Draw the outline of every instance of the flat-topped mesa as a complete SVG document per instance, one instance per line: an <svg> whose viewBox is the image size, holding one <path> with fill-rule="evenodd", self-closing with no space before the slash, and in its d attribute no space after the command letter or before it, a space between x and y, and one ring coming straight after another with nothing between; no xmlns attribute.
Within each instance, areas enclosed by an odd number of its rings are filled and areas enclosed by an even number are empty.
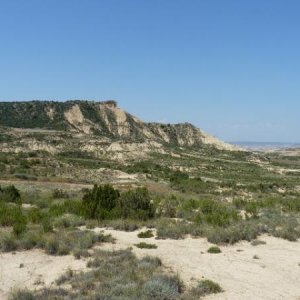
<svg viewBox="0 0 300 300"><path fill-rule="evenodd" d="M0 126L18 128L54 130L65 131L89 135L96 137L104 137L115 141L139 143L142 142L155 142L163 145L182 146L200 146L204 144L210 145L219 149L234 150L238 150L234 146L222 142L200 130L190 123L174 124L148 123L142 121L118 107L116 100L97 101L79 100L69 100L65 102L51 101L40 101L36 100L27 102L0 102Z"/></svg>

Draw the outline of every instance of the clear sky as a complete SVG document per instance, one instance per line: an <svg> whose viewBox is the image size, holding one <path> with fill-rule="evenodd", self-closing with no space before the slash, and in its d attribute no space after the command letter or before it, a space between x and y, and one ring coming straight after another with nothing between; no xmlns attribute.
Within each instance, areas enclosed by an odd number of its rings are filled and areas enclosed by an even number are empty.
<svg viewBox="0 0 300 300"><path fill-rule="evenodd" d="M102 100L115 98L121 107L147 121L176 122L190 122L223 140L300 142L300 0L294 0L25 0L0 0L0 97L1 101L40 99L51 100L84 99Z"/></svg>

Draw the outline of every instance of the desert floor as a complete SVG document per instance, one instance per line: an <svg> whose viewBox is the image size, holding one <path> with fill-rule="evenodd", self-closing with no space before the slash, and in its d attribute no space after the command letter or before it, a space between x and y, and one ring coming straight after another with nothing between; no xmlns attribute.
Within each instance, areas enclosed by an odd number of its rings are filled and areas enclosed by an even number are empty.
<svg viewBox="0 0 300 300"><path fill-rule="evenodd" d="M267 243L253 247L249 242L241 242L232 246L221 246L222 254L208 254L207 249L212 245L204 239L197 239L187 238L183 240L171 240L141 239L137 237L138 231L132 232L127 232L105 229L104 231L113 235L116 239L116 244L104 244L98 247L103 249L114 250L131 247L137 256L149 255L158 256L170 271L180 274L181 278L189 285L196 284L199 279L210 279L220 284L225 292L207 297L209 299L300 299L300 242L292 242L264 235L259 238ZM68 269L79 270L85 270L86 260L77 260L71 256L50 256L39 250L33 250L13 253L0 253L0 299L6 299L12 289L27 287L33 289L53 285L55 280ZM133 245L142 241L157 244L158 249L139 249ZM98 228L94 231L104 230Z"/></svg>

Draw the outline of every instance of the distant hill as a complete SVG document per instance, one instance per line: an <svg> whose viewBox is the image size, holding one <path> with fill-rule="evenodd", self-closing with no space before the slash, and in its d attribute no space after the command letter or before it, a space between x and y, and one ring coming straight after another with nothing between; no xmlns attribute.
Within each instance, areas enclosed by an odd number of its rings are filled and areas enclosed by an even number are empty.
<svg viewBox="0 0 300 300"><path fill-rule="evenodd" d="M176 124L147 123L140 120L136 117L118 107L117 102L112 100L100 102L81 100L72 100L67 102L47 101L9 102L0 102L0 126L13 128L34 129L54 130L85 135L86 136L106 138L112 141L129 142L137 143L146 142L155 142L163 145L180 146L200 146L204 144L213 146L219 149L232 150L237 150L235 146L222 142L206 133L189 123Z"/></svg>

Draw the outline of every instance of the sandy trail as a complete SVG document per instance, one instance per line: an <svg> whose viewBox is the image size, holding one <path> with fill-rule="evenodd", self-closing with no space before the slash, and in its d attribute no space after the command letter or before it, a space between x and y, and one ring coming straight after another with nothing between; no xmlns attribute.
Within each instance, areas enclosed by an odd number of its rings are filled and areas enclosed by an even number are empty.
<svg viewBox="0 0 300 300"><path fill-rule="evenodd" d="M178 272L184 281L190 283L196 282L196 280L204 278L213 280L220 284L225 291L224 293L207 297L207 299L265 299L300 299L300 242L291 242L273 237L265 236L260 238L266 242L266 245L253 246L247 242L242 242L232 246L225 246L221 247L223 253L217 254L210 254L206 251L212 244L208 243L206 239L195 239L189 238L182 240L155 240L155 238L145 239L141 239L137 237L137 232L123 232L112 230L105 230L106 233L110 233L117 239L116 244L104 244L105 249L119 249L133 246L133 250L138 256L142 256L146 254L157 256L161 258L164 265L171 268L174 272ZM137 248L133 245L142 241L156 244L159 248L150 250ZM260 259L253 259L255 254Z"/></svg>
<svg viewBox="0 0 300 300"><path fill-rule="evenodd" d="M14 289L20 289L25 288L34 289L46 286L51 286L53 282L69 269L76 270L84 270L86 266L86 261L82 260L76 260L72 255L64 256L51 256L46 254L41 250L32 250L28 251L23 251L12 253L0 253L0 299L7 299L10 292ZM23 263L23 267L19 266Z"/></svg>

